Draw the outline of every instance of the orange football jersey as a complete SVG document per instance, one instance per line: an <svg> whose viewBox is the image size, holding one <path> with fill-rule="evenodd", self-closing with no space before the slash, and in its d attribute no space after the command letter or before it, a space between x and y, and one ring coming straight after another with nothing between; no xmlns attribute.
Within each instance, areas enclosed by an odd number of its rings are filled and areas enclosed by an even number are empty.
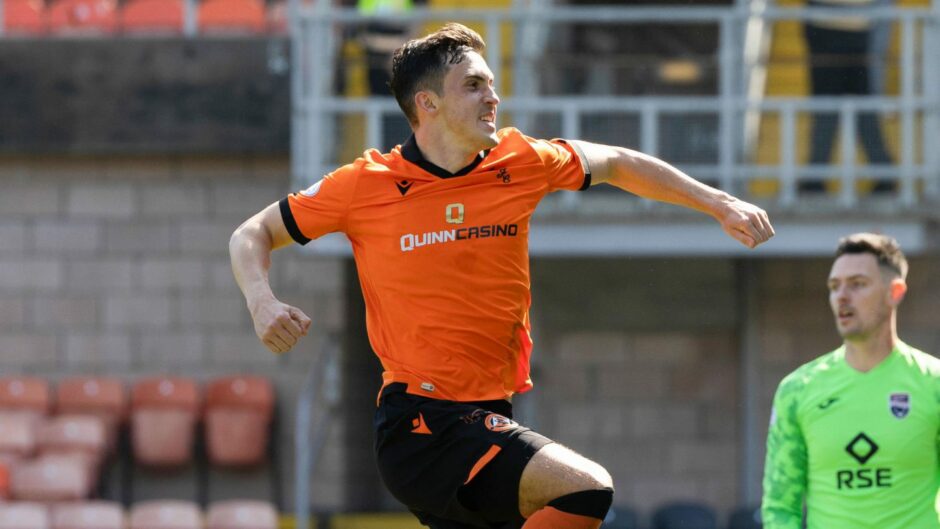
<svg viewBox="0 0 940 529"><path fill-rule="evenodd" d="M371 346L382 362L384 383L405 382L410 393L439 399L469 401L501 399L532 388L529 372L532 344L529 319L530 291L528 246L529 220L541 198L558 189L583 190L590 186L590 171L576 147L563 141L531 139L512 127L498 131L499 144L454 175L424 159L413 138L386 154L371 149L351 164L341 167L303 191L293 193L280 202L281 215L291 236L302 245L328 232L344 232L351 243L366 304L366 322Z"/></svg>

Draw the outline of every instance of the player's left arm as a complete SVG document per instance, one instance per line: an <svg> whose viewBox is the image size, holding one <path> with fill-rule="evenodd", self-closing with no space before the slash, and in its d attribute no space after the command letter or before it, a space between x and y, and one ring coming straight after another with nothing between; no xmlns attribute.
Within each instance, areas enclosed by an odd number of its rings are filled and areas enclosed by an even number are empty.
<svg viewBox="0 0 940 529"><path fill-rule="evenodd" d="M808 451L805 439L797 417L797 406L796 399L800 391L799 385L793 380L786 380L779 386L774 398L773 411L768 431L763 481L763 493L761 509L764 527L768 529L800 529L802 525L804 500L808 486Z"/></svg>
<svg viewBox="0 0 940 529"><path fill-rule="evenodd" d="M658 158L626 148L579 141L573 141L582 152L591 172L591 184L607 183L647 199L670 203L700 211L714 217L726 233L746 246L752 248L766 241L774 235L774 230L765 211L759 207L739 199L725 192L702 183Z"/></svg>

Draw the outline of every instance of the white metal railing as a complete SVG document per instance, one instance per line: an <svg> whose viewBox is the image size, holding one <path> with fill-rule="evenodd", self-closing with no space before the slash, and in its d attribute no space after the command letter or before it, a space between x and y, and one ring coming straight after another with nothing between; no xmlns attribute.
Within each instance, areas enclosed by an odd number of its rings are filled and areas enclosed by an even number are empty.
<svg viewBox="0 0 940 529"><path fill-rule="evenodd" d="M319 353L314 364L308 373L302 388L297 397L294 430L295 473L294 477L294 509L296 528L301 529L309 529L311 516L310 505L312 477L317 460L324 450L330 430L339 406L341 377L339 364L340 346L340 338L333 334L328 333L321 336L319 343L314 349Z"/></svg>
<svg viewBox="0 0 940 529"><path fill-rule="evenodd" d="M766 88L770 50L773 33L773 26L763 16L771 0L738 0L739 9L747 8L750 14L745 23L742 59L742 84L745 96L749 100L758 100L763 98ZM760 109L749 109L746 113L743 120L743 140L742 151L746 155L756 150L756 141L758 137L761 117Z"/></svg>
<svg viewBox="0 0 940 529"><path fill-rule="evenodd" d="M611 23L715 23L719 28L718 95L618 97L542 96L531 93L503 98L500 110L513 116L513 123L526 122L534 115L554 114L560 117L562 137L581 138L583 117L592 112L626 112L640 116L640 151L658 153L658 127L662 117L680 112L717 116L717 160L711 164L678 165L698 178L716 181L721 187L746 196L749 183L760 178L778 180L779 192L763 200L771 207L792 208L797 202L797 183L801 178L832 177L842 182L839 199L821 207L848 209L861 200L854 184L859 178L885 177L899 181L899 192L891 198L909 211L912 206L934 203L940 196L940 133L940 55L929 50L940 50L940 5L929 8L880 7L854 10L853 15L898 22L900 30L900 93L896 96L805 98L760 97L746 92L744 44L747 26L758 13L765 21L825 19L845 16L843 10L828 8L786 8L767 6L755 13L744 2L732 7L543 7L536 9L515 5L502 11L489 9L443 10L420 9L388 19L406 23L455 20L482 23L487 44L486 58L493 72L501 72L504 60L501 25L510 23L524 31L526 24ZM353 9L334 8L322 0L316 4L294 4L292 17L294 110L292 164L295 188L306 187L342 160L332 160L333 117L354 114L365 116L365 145L378 146L382 137L383 117L401 112L392 98L346 98L332 94L334 63L339 44L337 28L369 19ZM900 123L899 154L896 165L880 166L856 165L855 118L860 111L897 114ZM840 114L841 164L816 166L798 163L797 116L811 111L827 111ZM780 116L780 152L779 163L758 165L744 152L746 115L776 113ZM532 50L525 50L513 59L513 77L530 76L536 71ZM564 194L558 199L560 209L575 208L581 200L590 200L590 194ZM506 86L497 79L497 87L504 93Z"/></svg>

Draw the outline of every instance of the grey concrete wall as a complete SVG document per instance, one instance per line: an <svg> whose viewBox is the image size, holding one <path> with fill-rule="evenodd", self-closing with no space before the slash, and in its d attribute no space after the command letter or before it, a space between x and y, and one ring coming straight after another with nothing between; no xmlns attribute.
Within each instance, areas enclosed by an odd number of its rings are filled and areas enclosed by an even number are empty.
<svg viewBox="0 0 940 529"><path fill-rule="evenodd" d="M0 158L0 373L30 373L54 379L80 373L112 374L130 379L152 373L178 373L204 378L244 371L268 375L276 381L283 424L278 445L285 466L285 494L292 499L294 401L318 350L317 340L309 339L290 355L272 356L258 343L228 265L228 235L243 219L289 192L287 159L280 158L203 158L178 156L137 158ZM741 443L740 340L743 318L738 307L741 283L732 259L535 259L532 264L535 390L516 399L519 419L607 466L619 487L615 500L647 514L664 501L695 498L726 512L743 496L739 478L743 454ZM829 259L757 260L758 311L748 316L759 324L761 389L758 398L763 428L777 381L798 365L837 346L824 286ZM311 257L289 249L275 253L271 276L275 290L288 302L302 307L314 319L312 334L341 333L344 327L343 266L337 259ZM899 316L902 338L930 352L940 352L940 257L912 259L911 290ZM347 478L342 426L337 422L315 475L312 501L317 509L341 509ZM212 497L265 496L269 490L264 472L253 475L212 474ZM139 476L138 498L193 493L192 473L172 477Z"/></svg>
<svg viewBox="0 0 940 529"><path fill-rule="evenodd" d="M735 504L737 463L737 343L734 262L720 259L657 260L653 259L589 260L538 260L532 264L537 348L537 364L534 414L543 432L603 464L612 473L617 489L616 502L647 512L665 501L695 499L723 509Z"/></svg>
<svg viewBox="0 0 940 529"><path fill-rule="evenodd" d="M289 150L290 111L289 66L289 46L286 38L154 38L119 39L5 39L0 49L0 101L0 152L7 154L34 153L127 154L192 153L285 155Z"/></svg>

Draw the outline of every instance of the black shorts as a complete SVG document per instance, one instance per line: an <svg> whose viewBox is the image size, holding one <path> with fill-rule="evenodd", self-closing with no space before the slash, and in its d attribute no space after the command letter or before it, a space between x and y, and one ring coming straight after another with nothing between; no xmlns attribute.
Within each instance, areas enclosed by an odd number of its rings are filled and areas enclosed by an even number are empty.
<svg viewBox="0 0 940 529"><path fill-rule="evenodd" d="M524 520L518 510L518 488L523 469L534 454L551 440L512 421L512 406L507 401L457 402L432 399L405 393L405 384L391 384L384 389L375 416L375 452L380 474L389 491L415 514L422 523L434 529L463 529L473 527L509 529L521 527Z"/></svg>

